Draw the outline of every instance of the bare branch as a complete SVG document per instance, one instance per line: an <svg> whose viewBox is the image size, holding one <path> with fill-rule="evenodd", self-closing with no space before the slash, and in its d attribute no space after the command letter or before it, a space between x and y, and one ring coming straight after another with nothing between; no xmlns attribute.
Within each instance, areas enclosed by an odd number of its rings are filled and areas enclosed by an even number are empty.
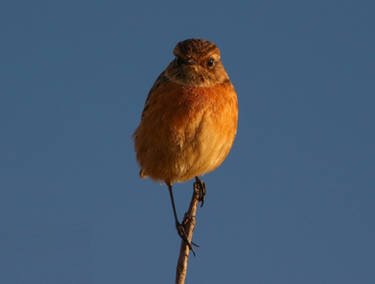
<svg viewBox="0 0 375 284"><path fill-rule="evenodd" d="M183 223L187 237L188 241L191 242L193 234L194 229L196 224L196 218L197 207L200 200L201 202L201 195L197 187L197 181L194 184L194 190L193 194L188 211L185 214ZM176 284L184 284L187 272L187 268L189 253L189 247L182 239L181 243L180 252L177 265L176 274Z"/></svg>

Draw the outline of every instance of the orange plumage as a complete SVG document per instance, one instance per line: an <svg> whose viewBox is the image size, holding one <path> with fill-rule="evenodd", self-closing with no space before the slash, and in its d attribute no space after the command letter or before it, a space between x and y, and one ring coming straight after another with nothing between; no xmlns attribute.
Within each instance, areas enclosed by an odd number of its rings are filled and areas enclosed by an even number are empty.
<svg viewBox="0 0 375 284"><path fill-rule="evenodd" d="M182 240L188 245L190 250L194 253L192 246L196 244L188 240L184 225L179 222L173 195L172 186L174 182L182 182L196 177L194 188L199 190L199 199L203 205L206 186L198 177L217 168L224 161L232 146L237 131L238 107L236 93L220 60L220 51L214 44L206 40L198 39L190 39L178 43L174 50L175 58L161 74L151 89L147 98L140 123L134 134L134 141L137 160L141 168L140 177L148 176L155 180L164 181L168 187L177 231Z"/></svg>
<svg viewBox="0 0 375 284"><path fill-rule="evenodd" d="M208 41L197 39L191 39L179 43L174 50L176 57L158 79L151 90L147 99L140 124L134 134L136 156L141 168L141 176L148 176L155 180L160 180L171 186L175 182L182 182L214 170L224 161L230 150L236 134L238 113L238 106L236 93L220 60L220 52L214 44Z"/></svg>

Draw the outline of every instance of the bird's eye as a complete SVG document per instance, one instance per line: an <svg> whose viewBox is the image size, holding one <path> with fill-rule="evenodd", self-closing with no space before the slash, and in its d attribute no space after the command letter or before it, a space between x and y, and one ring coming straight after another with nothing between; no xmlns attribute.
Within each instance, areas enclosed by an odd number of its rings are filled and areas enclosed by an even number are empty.
<svg viewBox="0 0 375 284"><path fill-rule="evenodd" d="M213 58L209 58L207 62L207 66L209 67L213 67L213 66L215 62Z"/></svg>

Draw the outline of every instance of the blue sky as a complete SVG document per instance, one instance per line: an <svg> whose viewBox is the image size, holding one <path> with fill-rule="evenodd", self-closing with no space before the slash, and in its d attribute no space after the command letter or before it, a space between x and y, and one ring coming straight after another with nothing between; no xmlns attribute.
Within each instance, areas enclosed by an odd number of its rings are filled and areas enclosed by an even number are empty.
<svg viewBox="0 0 375 284"><path fill-rule="evenodd" d="M0 283L173 283L179 244L166 187L152 181L139 179L131 136L139 121L145 98L155 79L173 58L172 51L178 41L193 37L205 38L216 43L222 51L222 60L238 93L239 105L239 125L237 138L230 154L222 166L204 177L208 192L205 207L199 210L194 241L200 244L196 258L190 258L187 283L362 283L375 283L375 206L375 154L374 107L375 25L373 1L187 1L4 1L0 5ZM180 217L187 208L192 189L192 181L175 186L176 201Z"/></svg>

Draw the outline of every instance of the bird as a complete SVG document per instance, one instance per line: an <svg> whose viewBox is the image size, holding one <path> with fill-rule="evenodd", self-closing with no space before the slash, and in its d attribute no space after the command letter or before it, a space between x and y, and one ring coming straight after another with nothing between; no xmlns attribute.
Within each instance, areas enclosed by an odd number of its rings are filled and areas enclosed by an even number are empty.
<svg viewBox="0 0 375 284"><path fill-rule="evenodd" d="M140 178L148 177L156 181L164 182L168 188L174 216L175 225L179 235L194 253L191 245L199 245L188 241L182 223L178 220L173 193L173 185L177 182L184 182L194 178L200 189L202 206L206 189L205 183L198 177L216 169L224 161L231 149L237 132L238 114L238 107L237 94L221 61L221 54L219 48L213 43L204 39L192 38L178 42L173 51L174 58L156 80L149 92L145 102L140 122L133 135L135 153L140 169Z"/></svg>

